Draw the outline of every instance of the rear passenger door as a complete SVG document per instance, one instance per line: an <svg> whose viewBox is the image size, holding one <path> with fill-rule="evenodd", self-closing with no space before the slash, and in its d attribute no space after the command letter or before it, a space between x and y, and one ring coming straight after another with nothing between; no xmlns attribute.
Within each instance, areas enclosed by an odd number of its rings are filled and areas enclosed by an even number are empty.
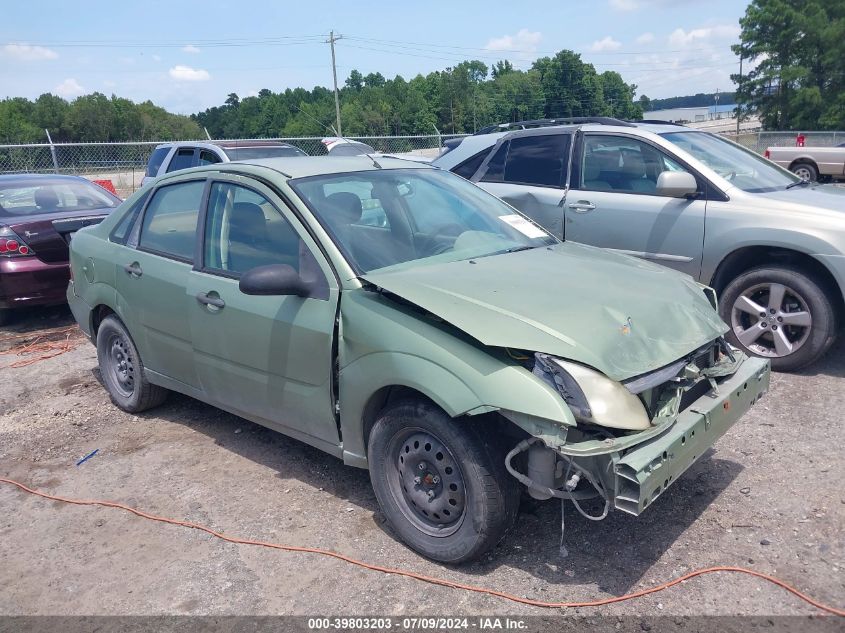
<svg viewBox="0 0 845 633"><path fill-rule="evenodd" d="M572 134L556 132L513 137L500 142L483 164L474 178L478 185L516 208L559 238L563 238L563 205L568 175Z"/></svg>
<svg viewBox="0 0 845 633"><path fill-rule="evenodd" d="M186 289L195 254L198 216L205 197L206 179L193 179L164 185L153 190L143 211L140 222L136 222L125 247L119 249L115 274L118 293L118 312L131 334L148 369L188 387L196 388L199 384L193 358Z"/></svg>
<svg viewBox="0 0 845 633"><path fill-rule="evenodd" d="M690 171L697 179L701 191L705 192L705 183L676 159L670 156L660 148L642 139L623 135L603 133L585 133L577 143L570 188L565 211L565 239L610 249L657 262L699 278L703 247L706 200L703 194L694 200L660 196L656 190L657 178L662 171Z"/></svg>

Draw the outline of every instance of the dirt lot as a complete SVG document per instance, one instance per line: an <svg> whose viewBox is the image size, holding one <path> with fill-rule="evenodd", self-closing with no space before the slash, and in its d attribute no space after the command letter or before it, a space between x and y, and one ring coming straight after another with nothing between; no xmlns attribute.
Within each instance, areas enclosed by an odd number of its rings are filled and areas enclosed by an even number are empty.
<svg viewBox="0 0 845 633"><path fill-rule="evenodd" d="M640 518L617 513L594 525L567 508L568 558L559 557L560 513L556 502L522 510L514 530L487 560L461 568L447 568L422 559L394 539L378 510L366 472L348 467L315 449L185 397L173 395L164 406L141 416L126 415L111 405L97 378L95 349L85 341L72 352L22 368L7 368L14 358L0 355L0 475L60 495L118 500L156 514L198 522L237 536L332 549L375 564L396 567L545 600L587 600L637 590L707 565L740 565L777 575L819 599L841 607L845 601L845 467L843 417L845 409L845 346L840 344L818 366L798 375L774 375L771 393ZM36 498L4 484L0 488L0 614L546 614L540 609L364 570L331 559L226 543L198 531L144 521L119 510L71 506ZM699 578L659 594L582 613L661 615L712 614L816 614L815 610L780 589L747 577L722 575ZM66 309L32 311L0 331L0 339L14 332L72 324ZM100 452L78 467L75 462L97 448Z"/></svg>

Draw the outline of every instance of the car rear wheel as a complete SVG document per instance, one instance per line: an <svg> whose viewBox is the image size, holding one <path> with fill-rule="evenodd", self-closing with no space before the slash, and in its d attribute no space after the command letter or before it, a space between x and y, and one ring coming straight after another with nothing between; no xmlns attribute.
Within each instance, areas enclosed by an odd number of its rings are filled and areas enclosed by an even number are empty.
<svg viewBox="0 0 845 633"><path fill-rule="evenodd" d="M720 298L720 314L731 329L727 336L730 342L750 354L771 359L773 369L780 371L793 371L814 362L827 350L835 339L836 323L834 308L823 287L813 276L801 270L777 267L763 267L747 271L728 284Z"/></svg>
<svg viewBox="0 0 845 633"><path fill-rule="evenodd" d="M97 332L96 347L101 378L113 402L123 410L132 413L137 413L161 404L167 396L167 390L148 381L144 372L144 367L135 345L122 322L114 314L103 319Z"/></svg>
<svg viewBox="0 0 845 633"><path fill-rule="evenodd" d="M382 413L372 429L368 444L368 457L371 481L380 506L391 527L406 544L427 558L446 563L460 563L475 559L497 544L514 522L519 506L519 485L504 468L504 452L494 433L483 433L478 424L465 420L454 420L434 405L424 401L406 400L391 406Z"/></svg>
<svg viewBox="0 0 845 633"><path fill-rule="evenodd" d="M809 163L797 163L790 168L792 172L804 180L814 182L818 180L818 171L815 166Z"/></svg>

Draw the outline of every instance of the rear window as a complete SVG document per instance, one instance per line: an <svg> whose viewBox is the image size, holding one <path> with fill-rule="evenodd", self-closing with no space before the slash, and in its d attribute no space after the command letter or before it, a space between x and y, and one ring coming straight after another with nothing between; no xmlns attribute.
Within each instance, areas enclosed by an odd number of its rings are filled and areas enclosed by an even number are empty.
<svg viewBox="0 0 845 633"><path fill-rule="evenodd" d="M452 169L453 172L467 179L470 179L478 169L490 150L489 147L481 152L466 160Z"/></svg>
<svg viewBox="0 0 845 633"><path fill-rule="evenodd" d="M195 151L193 148L177 149L176 155L172 158L167 170L168 173L189 168L194 166L194 157Z"/></svg>
<svg viewBox="0 0 845 633"><path fill-rule="evenodd" d="M261 146L257 147L222 148L231 161L253 159L268 158L285 157L306 156L305 152L293 146Z"/></svg>
<svg viewBox="0 0 845 633"><path fill-rule="evenodd" d="M146 209L140 231L139 248L190 262L193 256L198 214L206 181L189 181L161 187L156 190Z"/></svg>
<svg viewBox="0 0 845 633"><path fill-rule="evenodd" d="M544 186L561 187L565 179L569 156L570 134L554 134L547 135L520 137L511 140L510 147L504 172L504 182Z"/></svg>
<svg viewBox="0 0 845 633"><path fill-rule="evenodd" d="M121 201L100 187L84 180L58 180L40 179L0 184L0 217L13 218L17 216L35 215L62 212L72 212L115 208Z"/></svg>
<svg viewBox="0 0 845 633"><path fill-rule="evenodd" d="M170 150L170 147L159 147L154 150L150 156L146 172L146 176L151 177L156 177L163 162Z"/></svg>

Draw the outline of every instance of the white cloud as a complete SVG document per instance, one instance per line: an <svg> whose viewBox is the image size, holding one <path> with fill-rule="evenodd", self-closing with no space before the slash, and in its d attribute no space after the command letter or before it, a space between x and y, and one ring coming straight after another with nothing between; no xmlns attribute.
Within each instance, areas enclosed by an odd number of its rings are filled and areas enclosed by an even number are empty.
<svg viewBox="0 0 845 633"><path fill-rule="evenodd" d="M542 38L541 32L533 32L523 28L518 31L515 35L505 35L501 37L490 39L484 48L494 51L508 51L535 52Z"/></svg>
<svg viewBox="0 0 845 633"><path fill-rule="evenodd" d="M619 49L621 46L621 42L614 40L611 36L607 36L602 39L594 42L591 47L591 51L595 52L606 51L613 51Z"/></svg>
<svg viewBox="0 0 845 633"><path fill-rule="evenodd" d="M194 69L190 67L182 65L173 66L169 71L170 78L180 81L206 81L212 79L208 71L201 69Z"/></svg>
<svg viewBox="0 0 845 633"><path fill-rule="evenodd" d="M609 5L614 9L620 11L633 11L639 8L639 3L635 0L610 0Z"/></svg>
<svg viewBox="0 0 845 633"><path fill-rule="evenodd" d="M739 25L729 24L710 26L685 31L683 28L677 28L668 38L669 44L676 47L682 47L687 46L699 40L699 42L712 39L722 39L737 38L741 31Z"/></svg>
<svg viewBox="0 0 845 633"><path fill-rule="evenodd" d="M182 49L183 52L195 54L200 52L200 48L197 47L191 44L187 44L189 45L185 45Z"/></svg>
<svg viewBox="0 0 845 633"><path fill-rule="evenodd" d="M55 93L64 98L69 98L83 94L86 90L73 78L67 78L54 88Z"/></svg>
<svg viewBox="0 0 845 633"><path fill-rule="evenodd" d="M153 53L152 58L155 62L161 62L162 60L161 56L158 55Z"/></svg>
<svg viewBox="0 0 845 633"><path fill-rule="evenodd" d="M655 39L654 35L650 32L646 32L637 37L635 40L637 44L648 44L653 43Z"/></svg>
<svg viewBox="0 0 845 633"><path fill-rule="evenodd" d="M8 43L2 49L4 55L25 61L29 61L53 59L58 58L58 53L48 48L20 43Z"/></svg>

